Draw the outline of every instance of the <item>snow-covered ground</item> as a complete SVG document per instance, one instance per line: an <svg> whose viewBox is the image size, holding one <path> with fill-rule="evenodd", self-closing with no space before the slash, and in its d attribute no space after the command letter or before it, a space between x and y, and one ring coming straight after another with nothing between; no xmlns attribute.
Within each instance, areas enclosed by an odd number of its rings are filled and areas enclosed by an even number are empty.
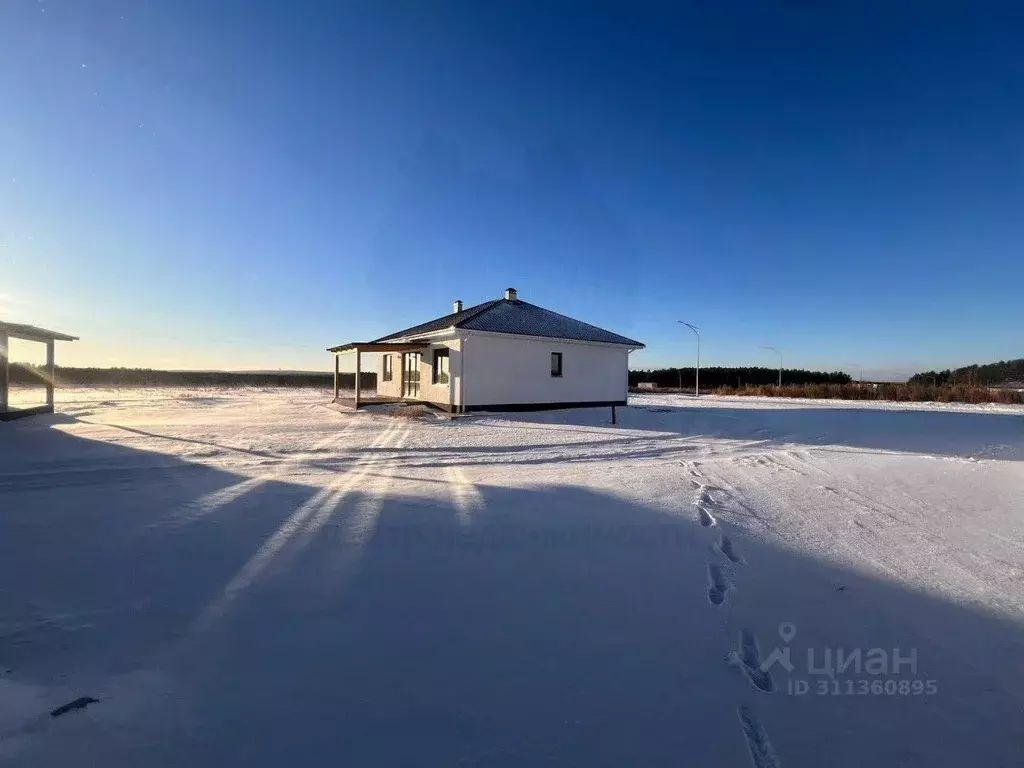
<svg viewBox="0 0 1024 768"><path fill-rule="evenodd" d="M1011 766L1024 758L1024 408L637 396L612 427L609 409L412 419L334 411L322 391L153 389L59 391L58 414L0 425L0 762L28 766L356 765L361 766ZM85 695L99 701L55 718L49 711Z"/></svg>

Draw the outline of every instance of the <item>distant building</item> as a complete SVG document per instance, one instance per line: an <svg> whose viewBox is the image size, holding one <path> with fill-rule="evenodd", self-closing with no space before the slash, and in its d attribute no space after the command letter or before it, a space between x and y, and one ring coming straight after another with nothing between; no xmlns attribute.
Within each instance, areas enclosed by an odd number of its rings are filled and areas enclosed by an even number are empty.
<svg viewBox="0 0 1024 768"><path fill-rule="evenodd" d="M637 384L637 389L644 390L655 390L657 385L653 382L641 382Z"/></svg>
<svg viewBox="0 0 1024 768"><path fill-rule="evenodd" d="M503 297L464 309L461 301L456 301L448 315L370 341L349 343L328 349L335 355L335 373L339 371L339 355L355 352L357 374L361 370L361 352L381 353L376 397L365 399L357 389L355 400L340 399L336 376L335 401L357 407L373 402L401 401L427 404L452 412L483 410L530 410L627 404L629 352L645 347L642 343L518 299L516 289L508 288Z"/></svg>

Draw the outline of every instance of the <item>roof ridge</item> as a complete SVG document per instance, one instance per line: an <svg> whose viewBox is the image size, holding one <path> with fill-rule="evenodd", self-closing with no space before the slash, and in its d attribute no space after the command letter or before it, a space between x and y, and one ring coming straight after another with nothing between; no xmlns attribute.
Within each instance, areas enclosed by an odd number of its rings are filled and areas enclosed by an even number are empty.
<svg viewBox="0 0 1024 768"><path fill-rule="evenodd" d="M603 328L569 316L551 309L530 303L522 300L521 303L535 308L580 324L585 325L600 331L611 332Z"/></svg>
<svg viewBox="0 0 1024 768"><path fill-rule="evenodd" d="M639 344L641 343L604 328L564 314L551 309L530 303L522 300L518 300L520 304L524 304L575 323L586 326L594 330L620 337L628 341Z"/></svg>
<svg viewBox="0 0 1024 768"><path fill-rule="evenodd" d="M479 309L470 315L460 318L459 321L453 324L454 327L459 328L465 323L470 320L475 319L485 314L492 309L507 300L502 298L489 301L465 311L468 312L474 309Z"/></svg>
<svg viewBox="0 0 1024 768"><path fill-rule="evenodd" d="M493 333L567 339L627 345L644 348L642 343L595 325L520 299L496 300L489 308L459 321L458 328L473 331L488 331ZM513 312L514 308L519 308L520 312ZM512 317L521 318L513 322ZM534 321L541 317L539 324Z"/></svg>
<svg viewBox="0 0 1024 768"><path fill-rule="evenodd" d="M643 348L644 344L601 327L519 299L498 298L477 304L461 311L448 314L375 339L367 343L383 343L403 339L411 339L451 329L471 331L486 331L494 333L568 339L625 345Z"/></svg>
<svg viewBox="0 0 1024 768"><path fill-rule="evenodd" d="M373 340L374 343L425 333L429 333L449 327L457 327L459 323L472 319L485 311L495 304L504 300L496 299L483 302L465 309L459 312L450 313L428 321L385 335ZM450 317L453 322L444 324Z"/></svg>

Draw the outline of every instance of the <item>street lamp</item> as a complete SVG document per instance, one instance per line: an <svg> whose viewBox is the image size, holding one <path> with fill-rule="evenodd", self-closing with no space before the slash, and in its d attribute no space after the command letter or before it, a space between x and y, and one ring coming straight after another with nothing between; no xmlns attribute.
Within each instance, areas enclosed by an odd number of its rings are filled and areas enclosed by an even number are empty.
<svg viewBox="0 0 1024 768"><path fill-rule="evenodd" d="M685 325L695 333L697 340L697 353L695 373L695 397L699 397L699 377L700 355L700 337L699 328L689 323L679 320L678 323Z"/></svg>
<svg viewBox="0 0 1024 768"><path fill-rule="evenodd" d="M762 346L761 348L769 350L775 352L779 357L779 364L778 385L781 389L782 383L782 352L780 349L770 346Z"/></svg>

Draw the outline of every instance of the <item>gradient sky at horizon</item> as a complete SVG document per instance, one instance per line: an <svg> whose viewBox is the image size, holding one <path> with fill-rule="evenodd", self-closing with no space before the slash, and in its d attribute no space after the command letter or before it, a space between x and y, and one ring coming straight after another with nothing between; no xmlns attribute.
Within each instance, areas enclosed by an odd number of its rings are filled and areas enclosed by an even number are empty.
<svg viewBox="0 0 1024 768"><path fill-rule="evenodd" d="M0 14L0 319L35 323L83 336L57 353L61 363L179 368L328 369L327 345L383 334L446 313L455 297L474 304L515 285L521 298L647 342L634 367L690 364L694 340L677 318L703 328L702 360L706 365L774 364L762 345L781 346L788 366L856 372L873 378L1023 356L1024 59L1020 44L1024 8L1008 3L867 3L261 2L206 0L6 0Z"/></svg>

